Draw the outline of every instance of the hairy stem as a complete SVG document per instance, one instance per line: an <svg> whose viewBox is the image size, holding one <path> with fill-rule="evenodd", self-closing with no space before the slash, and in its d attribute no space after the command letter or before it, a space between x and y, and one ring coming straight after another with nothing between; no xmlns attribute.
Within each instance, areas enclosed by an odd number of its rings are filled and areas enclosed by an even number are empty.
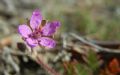
<svg viewBox="0 0 120 75"><path fill-rule="evenodd" d="M44 63L45 62L41 60L39 56L36 57L36 62L42 66L46 71L52 75L60 75L60 74L56 72L53 68L51 68L48 64Z"/></svg>

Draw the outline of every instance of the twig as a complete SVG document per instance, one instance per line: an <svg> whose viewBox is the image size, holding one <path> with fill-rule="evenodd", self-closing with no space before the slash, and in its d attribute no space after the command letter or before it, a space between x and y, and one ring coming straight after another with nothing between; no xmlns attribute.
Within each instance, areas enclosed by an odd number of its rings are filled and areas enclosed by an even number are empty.
<svg viewBox="0 0 120 75"><path fill-rule="evenodd" d="M17 73L19 73L20 69L17 63L15 63L10 53L9 54L10 49L6 47L4 47L4 51L3 52L2 57L6 63L10 64Z"/></svg>
<svg viewBox="0 0 120 75"><path fill-rule="evenodd" d="M92 43L96 44L103 47L112 49L116 49L120 48L120 41L102 41L94 40L87 38L87 40L88 40Z"/></svg>
<svg viewBox="0 0 120 75"><path fill-rule="evenodd" d="M67 34L63 33L65 34L62 34L61 38L62 37L63 48L66 48L67 47L67 43L66 38L67 38Z"/></svg>
<svg viewBox="0 0 120 75"><path fill-rule="evenodd" d="M7 53L9 54L19 56L28 56L28 53L24 53L20 51L17 51L11 50ZM4 53L3 52L4 50L0 52L0 55Z"/></svg>
<svg viewBox="0 0 120 75"><path fill-rule="evenodd" d="M33 55L35 54L33 53L29 55L30 58L35 61L41 66L51 75L61 75L59 73L52 68L47 64L46 64L42 58L43 57L39 54L35 55L37 54Z"/></svg>
<svg viewBox="0 0 120 75"><path fill-rule="evenodd" d="M6 54L11 55L11 54L14 55L27 56L28 56L33 60L35 61L40 65L49 73L52 75L61 75L59 73L52 68L47 64L43 61L45 60L42 60L42 56L39 56L41 55L37 53L37 55L35 51L34 53L35 50L33 50L32 54L31 52L25 53L18 51L10 50L6 52L8 53ZM14 68L17 68L15 64L11 64L14 65ZM3 53L4 51L4 49L3 52L0 52L1 54L5 54ZM10 56L9 58L11 59ZM7 48L7 50L8 50L8 49ZM9 60L9 62L10 62L10 61ZM12 63L13 63L13 62L12 61Z"/></svg>
<svg viewBox="0 0 120 75"><path fill-rule="evenodd" d="M8 72L8 70L7 72L5 68L4 73L4 75L10 75Z"/></svg>
<svg viewBox="0 0 120 75"><path fill-rule="evenodd" d="M109 52L112 53L110 52L115 53L120 53L120 50L113 49L105 48L102 47L90 42L90 41L85 39L81 36L78 36L77 34L70 32L72 33L69 33L71 36L79 40L85 44L86 44L95 48L96 48L96 52L105 51L105 52Z"/></svg>

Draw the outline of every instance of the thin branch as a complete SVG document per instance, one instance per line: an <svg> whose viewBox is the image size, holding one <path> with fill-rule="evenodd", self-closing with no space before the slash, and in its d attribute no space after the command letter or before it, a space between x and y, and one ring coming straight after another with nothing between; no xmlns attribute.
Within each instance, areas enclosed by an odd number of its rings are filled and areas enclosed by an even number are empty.
<svg viewBox="0 0 120 75"><path fill-rule="evenodd" d="M69 33L71 36L79 40L83 43L95 48L96 48L96 52L105 51L105 52L109 52L112 53L110 52L115 53L120 53L120 50L116 49L118 50L114 49L104 48L95 44L90 42L89 40L85 39L81 36L78 36L77 34L70 32L72 33Z"/></svg>
<svg viewBox="0 0 120 75"><path fill-rule="evenodd" d="M67 43L66 38L67 38L67 34L63 33L65 34L62 34L61 38L62 36L62 40L63 48L66 48L67 47Z"/></svg>
<svg viewBox="0 0 120 75"><path fill-rule="evenodd" d="M9 54L10 49L6 47L5 46L2 54L2 57L6 63L10 64L17 73L19 73L20 69L17 63L15 63L10 53Z"/></svg>

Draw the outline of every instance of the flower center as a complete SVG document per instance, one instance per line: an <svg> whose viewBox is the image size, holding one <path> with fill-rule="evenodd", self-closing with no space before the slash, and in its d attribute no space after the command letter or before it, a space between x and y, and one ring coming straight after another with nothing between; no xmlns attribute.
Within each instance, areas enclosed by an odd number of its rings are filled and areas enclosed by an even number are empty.
<svg viewBox="0 0 120 75"><path fill-rule="evenodd" d="M35 31L28 36L31 38L36 39L40 37L41 37L41 32L37 30Z"/></svg>

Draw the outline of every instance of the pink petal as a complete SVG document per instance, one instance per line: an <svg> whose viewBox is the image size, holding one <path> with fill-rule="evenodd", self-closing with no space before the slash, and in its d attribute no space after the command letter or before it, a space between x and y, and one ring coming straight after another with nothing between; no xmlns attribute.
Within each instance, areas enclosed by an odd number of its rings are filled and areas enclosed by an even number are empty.
<svg viewBox="0 0 120 75"><path fill-rule="evenodd" d="M27 44L31 47L34 47L38 45L37 40L36 39L28 38L26 40Z"/></svg>
<svg viewBox="0 0 120 75"><path fill-rule="evenodd" d="M46 37L42 37L38 40L40 40L39 44L42 44L40 45L45 46L49 48L54 48L56 46L56 42L52 39Z"/></svg>
<svg viewBox="0 0 120 75"><path fill-rule="evenodd" d="M49 36L53 35L58 27L60 26L60 22L56 21L52 21L54 22L47 23L42 29L42 35Z"/></svg>
<svg viewBox="0 0 120 75"><path fill-rule="evenodd" d="M24 25L19 25L18 30L19 34L23 37L27 38L30 33L31 35L32 31L31 30L27 25L23 24Z"/></svg>
<svg viewBox="0 0 120 75"><path fill-rule="evenodd" d="M37 27L41 24L42 18L42 16L40 10L37 9L33 11L30 21L30 26L31 26L33 30L39 28Z"/></svg>

